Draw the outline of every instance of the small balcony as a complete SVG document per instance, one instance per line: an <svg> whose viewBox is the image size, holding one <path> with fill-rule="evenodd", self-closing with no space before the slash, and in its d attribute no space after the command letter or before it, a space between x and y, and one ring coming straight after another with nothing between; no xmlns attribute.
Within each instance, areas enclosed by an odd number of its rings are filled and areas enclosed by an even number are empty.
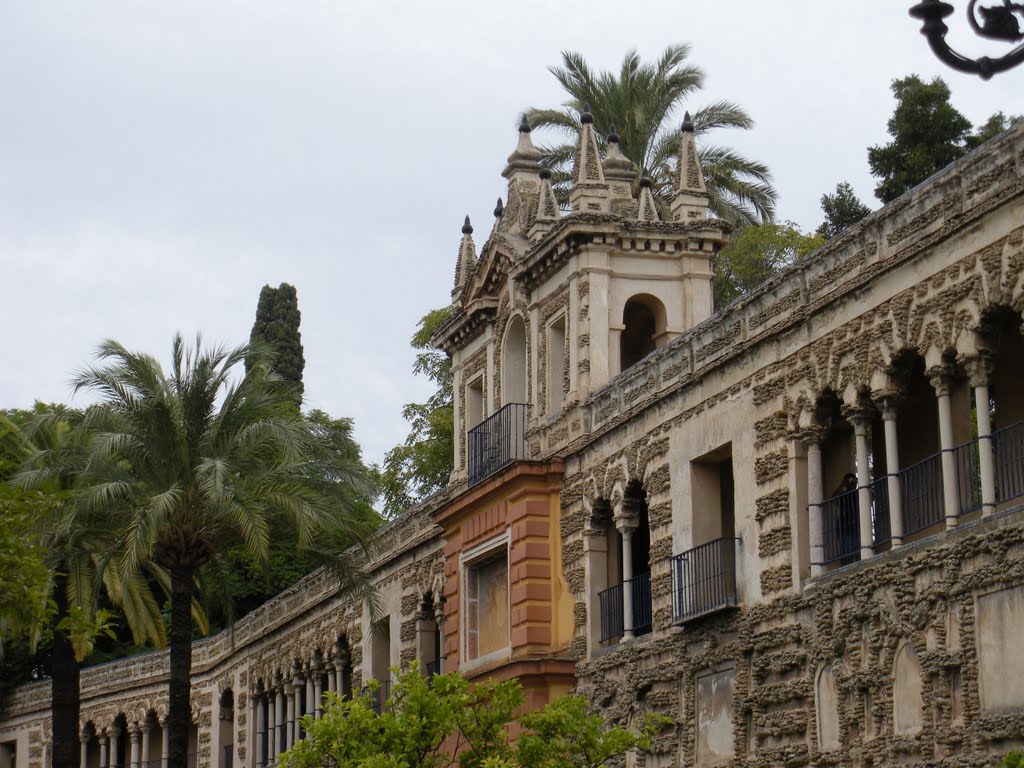
<svg viewBox="0 0 1024 768"><path fill-rule="evenodd" d="M469 486L476 485L516 461L523 460L527 457L526 439L527 405L520 403L509 403L468 432L467 446Z"/></svg>
<svg viewBox="0 0 1024 768"><path fill-rule="evenodd" d="M731 537L723 537L698 546L675 556L671 560L673 607L673 622L679 624L737 604L736 563L736 546L738 539Z"/></svg>
<svg viewBox="0 0 1024 768"><path fill-rule="evenodd" d="M644 573L599 593L601 617L601 642L607 642L624 635L626 630L624 613L625 589L626 584L631 585L633 626L629 628L636 635L642 635L650 632L652 627L652 616L650 582L650 573Z"/></svg>

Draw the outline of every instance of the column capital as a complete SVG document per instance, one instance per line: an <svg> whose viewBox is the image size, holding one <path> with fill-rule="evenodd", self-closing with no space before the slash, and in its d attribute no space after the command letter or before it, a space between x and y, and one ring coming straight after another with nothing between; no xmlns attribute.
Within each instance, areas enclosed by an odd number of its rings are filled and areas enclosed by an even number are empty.
<svg viewBox="0 0 1024 768"><path fill-rule="evenodd" d="M901 398L900 393L895 390L880 390L872 394L877 405L878 409L883 421L896 421L899 408L898 404Z"/></svg>
<svg viewBox="0 0 1024 768"><path fill-rule="evenodd" d="M977 354L963 357L960 362L967 373L971 387L987 386L990 381L990 377L994 369L994 362L990 354L982 352Z"/></svg>
<svg viewBox="0 0 1024 768"><path fill-rule="evenodd" d="M132 724L128 729L130 741L133 743L137 743L140 741L142 733L142 728L136 724Z"/></svg>
<svg viewBox="0 0 1024 768"><path fill-rule="evenodd" d="M827 433L827 428L821 425L809 425L801 429L794 431L793 437L804 443L808 448L814 445L820 446L825 440Z"/></svg>
<svg viewBox="0 0 1024 768"><path fill-rule="evenodd" d="M930 383L935 390L937 396L948 396L951 392L953 381L953 372L951 367L947 364L941 364L932 367L926 370L926 375Z"/></svg>
<svg viewBox="0 0 1024 768"><path fill-rule="evenodd" d="M863 402L859 402L852 405L844 405L841 410L844 417L853 425L855 429L866 429L873 419L875 414L875 410L870 404Z"/></svg>
<svg viewBox="0 0 1024 768"><path fill-rule="evenodd" d="M630 536L639 527L639 520L637 517L629 516L621 516L615 518L615 526L623 537Z"/></svg>
<svg viewBox="0 0 1024 768"><path fill-rule="evenodd" d="M91 738L91 734L88 730L84 729L80 731L79 736L80 740L83 744L88 742Z"/></svg>

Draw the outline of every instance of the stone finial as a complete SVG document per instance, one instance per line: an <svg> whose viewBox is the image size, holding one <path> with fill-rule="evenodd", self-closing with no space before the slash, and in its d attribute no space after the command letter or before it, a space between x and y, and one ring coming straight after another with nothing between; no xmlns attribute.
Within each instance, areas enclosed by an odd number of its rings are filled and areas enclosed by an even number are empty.
<svg viewBox="0 0 1024 768"><path fill-rule="evenodd" d="M542 154L534 145L530 135L532 130L525 112L520 122L517 146L507 159L507 164L501 175L510 180L517 177L526 176L532 181L536 182L536 175L539 171Z"/></svg>
<svg viewBox="0 0 1024 768"><path fill-rule="evenodd" d="M600 150L593 124L593 117L588 103L580 114L579 138L575 152L572 174L572 187L570 191L570 204L574 211L596 211L603 212L609 210L608 192L600 155Z"/></svg>
<svg viewBox="0 0 1024 768"><path fill-rule="evenodd" d="M660 216L658 212L657 205L653 195L653 182L649 174L649 170L645 168L642 173L640 180L640 190L637 220L648 222L660 222Z"/></svg>
<svg viewBox="0 0 1024 768"><path fill-rule="evenodd" d="M467 214L462 229L462 235L455 273L455 281L452 293L453 302L458 302L462 297L467 289L476 269L477 257L475 246L472 236L473 228Z"/></svg>
<svg viewBox="0 0 1024 768"><path fill-rule="evenodd" d="M613 124L606 138L606 153L603 166L604 175L609 188L609 204L613 212L622 213L631 209L633 204L632 191L632 186L635 176L632 162L621 152L620 138Z"/></svg>
<svg viewBox="0 0 1024 768"><path fill-rule="evenodd" d="M529 234L531 240L535 240L551 229L554 224L560 217L560 209L551 184L552 173L548 167L542 164L540 175L540 185L536 210L533 222Z"/></svg>
<svg viewBox="0 0 1024 768"><path fill-rule="evenodd" d="M503 215L504 211L504 205L501 197L499 196L497 199L496 206L493 211L494 218L499 218Z"/></svg>
<svg viewBox="0 0 1024 768"><path fill-rule="evenodd" d="M671 205L672 216L677 221L687 221L706 218L709 201L703 173L694 142L694 125L688 111L681 127L677 165L674 182L675 192Z"/></svg>

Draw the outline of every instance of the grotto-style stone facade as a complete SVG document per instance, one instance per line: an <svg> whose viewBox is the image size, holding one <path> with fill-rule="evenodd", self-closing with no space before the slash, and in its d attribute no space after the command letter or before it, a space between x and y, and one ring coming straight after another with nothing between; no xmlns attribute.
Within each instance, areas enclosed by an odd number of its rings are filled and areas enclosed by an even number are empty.
<svg viewBox="0 0 1024 768"><path fill-rule="evenodd" d="M323 573L313 574L239 623L234 635L204 639L195 647L195 750L199 766L266 766L298 736L296 716L316 712L323 691L358 692L368 678L389 679L388 667L420 661L428 672L459 668L471 677L518 675L526 682L532 706L574 688L610 719L626 721L649 709L670 715L674 724L660 733L648 766L984 766L1024 743L1024 394L1024 122L991 141L729 306L712 312L710 267L730 228L711 217L690 125L684 123L673 197L658 202L647 179L636 179L611 134L603 154L585 113L567 211L562 211L525 122L504 173L509 185L479 256L468 219L459 246L451 319L435 338L453 359L456 425L455 468L447 491L385 527L367 568L382 600L379 616L336 592ZM82 768L158 765L166 703L166 656L156 653L87 670L83 675ZM48 686L42 682L19 689L0 720L0 768L44 768L48 758Z"/></svg>

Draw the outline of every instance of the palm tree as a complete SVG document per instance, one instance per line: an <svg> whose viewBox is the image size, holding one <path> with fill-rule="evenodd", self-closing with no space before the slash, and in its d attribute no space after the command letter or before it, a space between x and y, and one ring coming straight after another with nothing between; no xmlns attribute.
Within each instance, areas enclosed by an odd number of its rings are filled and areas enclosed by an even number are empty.
<svg viewBox="0 0 1024 768"><path fill-rule="evenodd" d="M125 534L123 563L128 571L149 559L169 572L171 593L168 736L169 740L168 768L186 768L190 705L192 626L189 610L201 568L237 542L254 554L265 559L273 526L284 520L295 530L299 547L330 556L339 574L354 580L357 572L349 555L338 547L342 534L348 543L365 535L365 526L354 513L351 487L365 484L359 463L337 452L294 408L294 393L270 368L265 350L257 346L204 349L199 339L189 350L178 335L173 341L171 369L166 373L152 356L131 352L112 340L99 346L99 364L79 372L74 389L99 393L102 402L86 411L85 424L95 434L86 469L89 491L84 510L101 510L114 517ZM232 372L248 358L251 368L244 377L232 378Z"/></svg>
<svg viewBox="0 0 1024 768"><path fill-rule="evenodd" d="M147 575L137 570L123 571L117 556L121 539L104 515L83 513L71 516L87 438L79 428L81 413L37 403L34 417L20 428L20 441L7 440L9 446L17 445L23 460L20 472L12 479L24 488L19 503L33 514L33 538L43 554L42 561L46 568L43 588L37 591L38 604L12 618L8 629L27 636L33 650L45 627L51 629L53 636L50 664L54 768L77 768L79 761L80 664L91 652L97 635L112 632L111 615L99 607L102 595L121 612L136 644L149 643L158 648L165 647L166 635L159 607L152 593Z"/></svg>
<svg viewBox="0 0 1024 768"><path fill-rule="evenodd" d="M579 53L563 52L563 67L548 67L570 97L560 109L527 109L526 116L534 127L550 127L562 132L569 141L558 145L542 147L557 190L567 197L572 162L580 127L580 115L587 106L601 132L610 133L614 126L623 154L633 162L636 170L649 169L657 199L667 201L671 196L671 172L678 154L679 126L672 118L681 106L703 88L705 75L699 67L686 63L691 46L682 44L668 47L654 64L643 64L635 50L626 53L617 76L610 72L595 73ZM702 145L700 152L712 212L737 224L756 224L773 219L776 195L767 166L719 145ZM717 128L751 129L753 121L739 105L720 100L695 111L692 120L697 137Z"/></svg>

